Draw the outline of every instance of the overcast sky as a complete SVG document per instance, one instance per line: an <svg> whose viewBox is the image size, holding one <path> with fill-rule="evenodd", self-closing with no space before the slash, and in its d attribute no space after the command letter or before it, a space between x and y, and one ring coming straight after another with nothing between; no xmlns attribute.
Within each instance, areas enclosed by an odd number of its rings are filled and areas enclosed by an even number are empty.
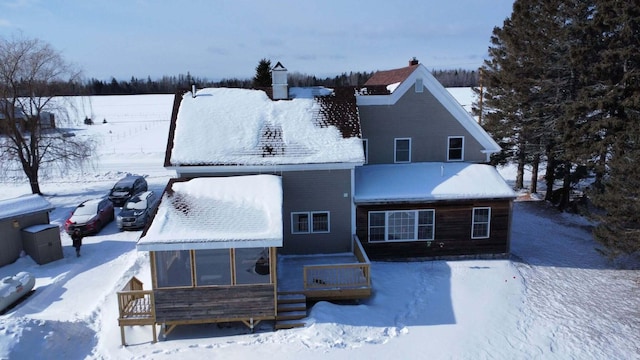
<svg viewBox="0 0 640 360"><path fill-rule="evenodd" d="M441 1L419 0L270 0L66 0L0 0L0 36L9 38L17 34L46 41L62 53L66 60L77 65L87 78L128 80L132 77L154 79L166 75L189 74L214 80L225 78L251 78L260 59L269 58L274 66L278 60L290 71L323 77L339 75L344 72L385 70L406 66L413 56L430 69L478 69L486 55L493 27L502 25L505 18L511 14L513 0L449 0Z"/></svg>

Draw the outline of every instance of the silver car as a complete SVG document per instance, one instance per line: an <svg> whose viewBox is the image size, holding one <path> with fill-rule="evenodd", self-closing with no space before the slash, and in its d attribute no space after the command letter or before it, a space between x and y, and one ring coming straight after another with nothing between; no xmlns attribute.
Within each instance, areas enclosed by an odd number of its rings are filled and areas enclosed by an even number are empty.
<svg viewBox="0 0 640 360"><path fill-rule="evenodd" d="M120 230L131 229L139 229L145 226L157 207L159 200L153 191L144 191L133 196L125 202L120 212L117 217L117 225Z"/></svg>

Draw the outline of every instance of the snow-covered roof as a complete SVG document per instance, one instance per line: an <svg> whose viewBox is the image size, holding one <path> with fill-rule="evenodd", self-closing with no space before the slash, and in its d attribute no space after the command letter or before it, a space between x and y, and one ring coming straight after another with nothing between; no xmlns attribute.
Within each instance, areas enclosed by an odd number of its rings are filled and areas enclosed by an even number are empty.
<svg viewBox="0 0 640 360"><path fill-rule="evenodd" d="M342 163L361 164L364 160L358 117L353 94L351 107L347 107L339 119L327 118L323 102L305 95L326 95L322 89L308 92L291 90L295 97L289 100L272 101L262 90L222 88L207 88L196 91L195 98L190 91L182 96L176 118L172 144L168 144L168 166L233 166L237 165L254 166L299 164Z"/></svg>
<svg viewBox="0 0 640 360"><path fill-rule="evenodd" d="M365 83L365 86L357 97L357 102L358 106L378 105L393 105L408 91L413 89L417 79L420 78L425 89L430 92L465 129L479 142L484 149L483 152L489 154L501 151L500 147L495 141L477 122L469 112L465 110L447 90L438 81L424 65L420 64L392 70L378 72L372 77L375 81ZM383 86L390 93L384 94L376 92L374 88ZM373 88L368 90L366 86L372 86Z"/></svg>
<svg viewBox="0 0 640 360"><path fill-rule="evenodd" d="M38 212L44 212L52 210L53 206L43 197L37 194L33 194L11 199L0 200L0 220L22 215L30 214Z"/></svg>
<svg viewBox="0 0 640 360"><path fill-rule="evenodd" d="M467 199L510 198L515 198L516 195L493 166L483 164L427 162L423 163L367 165L361 167L357 167L355 171L355 192L354 199L356 203L410 202Z"/></svg>
<svg viewBox="0 0 640 360"><path fill-rule="evenodd" d="M164 194L152 223L137 243L138 250L148 251L261 247L281 247L283 242L282 223L282 186L280 177L272 175L252 175L248 176L195 178L187 181L174 181Z"/></svg>

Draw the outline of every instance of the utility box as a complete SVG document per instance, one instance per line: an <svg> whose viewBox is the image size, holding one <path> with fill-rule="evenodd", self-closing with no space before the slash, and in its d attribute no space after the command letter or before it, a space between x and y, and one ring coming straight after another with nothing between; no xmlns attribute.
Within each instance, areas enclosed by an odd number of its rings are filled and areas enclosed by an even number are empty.
<svg viewBox="0 0 640 360"><path fill-rule="evenodd" d="M60 231L58 226L54 224L37 224L22 229L22 237L23 247L26 253L30 255L35 262L41 265L63 258L63 254L60 236Z"/></svg>

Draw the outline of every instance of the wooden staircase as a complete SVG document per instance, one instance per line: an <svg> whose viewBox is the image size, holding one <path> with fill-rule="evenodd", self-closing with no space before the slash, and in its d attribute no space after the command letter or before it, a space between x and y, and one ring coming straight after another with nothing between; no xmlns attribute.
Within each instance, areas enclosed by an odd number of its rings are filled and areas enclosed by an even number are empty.
<svg viewBox="0 0 640 360"><path fill-rule="evenodd" d="M277 313L275 325L275 330L284 329L288 329L304 327L304 322L301 320L308 316L307 315L306 295L298 293L278 293L277 306Z"/></svg>

